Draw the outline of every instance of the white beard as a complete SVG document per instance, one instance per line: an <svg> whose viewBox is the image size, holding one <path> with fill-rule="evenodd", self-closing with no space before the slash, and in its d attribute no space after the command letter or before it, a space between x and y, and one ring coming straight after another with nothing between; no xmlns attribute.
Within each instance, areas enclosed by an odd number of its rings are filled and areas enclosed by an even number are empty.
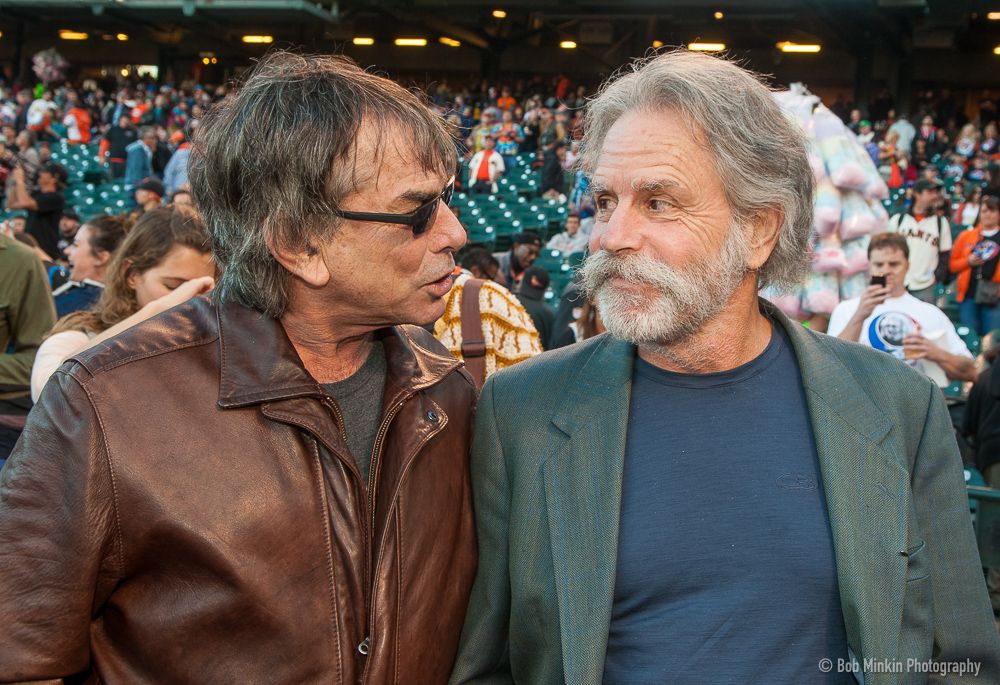
<svg viewBox="0 0 1000 685"><path fill-rule="evenodd" d="M723 310L747 273L748 250L744 241L743 231L733 227L729 232L718 255L710 255L683 270L676 269L645 255L616 256L604 250L588 257L581 270L588 297L597 304L604 326L613 336L642 347L661 349L682 341L694 334ZM615 277L636 284L647 285L645 291L616 288L610 280Z"/></svg>

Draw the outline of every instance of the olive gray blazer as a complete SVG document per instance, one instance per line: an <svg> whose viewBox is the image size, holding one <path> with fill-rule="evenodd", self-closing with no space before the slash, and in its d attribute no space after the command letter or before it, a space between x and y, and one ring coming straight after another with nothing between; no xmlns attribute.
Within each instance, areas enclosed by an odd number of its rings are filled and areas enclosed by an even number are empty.
<svg viewBox="0 0 1000 685"><path fill-rule="evenodd" d="M480 558L452 683L600 684L613 600L623 465L635 347L604 334L580 344L548 353L493 375L485 385L478 408L472 470ZM869 660L980 661L979 678L878 672L878 667L857 676L866 685L926 682L1000 683L1000 647L971 526L961 462L943 397L934 384L887 354L806 330L765 302L761 305L789 334L800 368L816 443L833 535L841 600L850 650L860 665Z"/></svg>

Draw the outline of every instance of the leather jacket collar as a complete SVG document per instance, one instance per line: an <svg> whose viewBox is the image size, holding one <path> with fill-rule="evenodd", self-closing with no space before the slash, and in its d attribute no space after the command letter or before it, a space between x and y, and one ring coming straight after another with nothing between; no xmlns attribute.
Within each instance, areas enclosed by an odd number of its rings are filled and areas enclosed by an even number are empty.
<svg viewBox="0 0 1000 685"><path fill-rule="evenodd" d="M279 321L238 304L216 302L221 348L221 377L218 403L221 408L232 408L298 397L324 395L321 387L305 368ZM407 326L393 326L376 332L386 351L387 375L384 397L387 405L396 401L401 397L434 385L463 364L456 358L429 351L415 343L407 332Z"/></svg>

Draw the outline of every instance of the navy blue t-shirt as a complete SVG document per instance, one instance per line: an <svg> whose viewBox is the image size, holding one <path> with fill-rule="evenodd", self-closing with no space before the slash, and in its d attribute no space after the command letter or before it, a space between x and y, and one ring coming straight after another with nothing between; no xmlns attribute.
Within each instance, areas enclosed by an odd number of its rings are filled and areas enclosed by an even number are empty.
<svg viewBox="0 0 1000 685"><path fill-rule="evenodd" d="M696 375L667 372L636 358L626 447L615 593L604 672L606 684L807 683L855 683L853 675L820 672L820 659L847 659L847 641L839 597L831 529L825 503L817 455L798 366L786 332L778 324L764 353L745 365L726 372Z"/></svg>

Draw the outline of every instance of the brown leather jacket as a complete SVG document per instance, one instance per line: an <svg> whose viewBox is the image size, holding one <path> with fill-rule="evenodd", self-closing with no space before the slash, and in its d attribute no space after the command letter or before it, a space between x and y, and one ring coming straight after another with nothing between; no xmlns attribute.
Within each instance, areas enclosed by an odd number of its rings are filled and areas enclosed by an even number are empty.
<svg viewBox="0 0 1000 685"><path fill-rule="evenodd" d="M55 374L29 418L27 430L0 477L0 681L45 681L81 674L83 683L445 683L452 667L477 560L468 464L475 393L469 374L424 330L406 325L381 331L388 366L381 424L371 466L378 485L368 493L339 429L334 407L304 368L278 322L247 309L197 298L78 356Z"/></svg>

